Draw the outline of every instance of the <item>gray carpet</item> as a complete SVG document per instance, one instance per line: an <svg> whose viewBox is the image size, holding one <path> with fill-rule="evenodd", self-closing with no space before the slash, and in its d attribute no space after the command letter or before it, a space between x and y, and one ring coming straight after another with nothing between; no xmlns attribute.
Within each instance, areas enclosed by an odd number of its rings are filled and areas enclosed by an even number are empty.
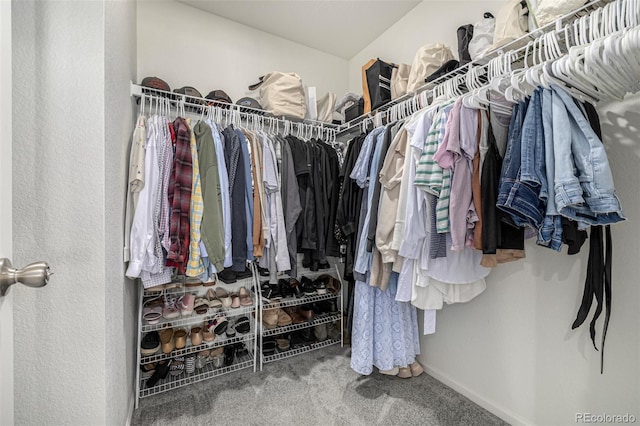
<svg viewBox="0 0 640 426"><path fill-rule="evenodd" d="M250 370L244 370L143 399L133 416L132 425L207 425L216 424L239 425L370 425L374 424L399 425L502 425L506 423L445 385L426 374L409 379L385 376L375 372L369 376L357 375L349 366L349 348L336 345L265 365L263 371L254 373Z"/></svg>

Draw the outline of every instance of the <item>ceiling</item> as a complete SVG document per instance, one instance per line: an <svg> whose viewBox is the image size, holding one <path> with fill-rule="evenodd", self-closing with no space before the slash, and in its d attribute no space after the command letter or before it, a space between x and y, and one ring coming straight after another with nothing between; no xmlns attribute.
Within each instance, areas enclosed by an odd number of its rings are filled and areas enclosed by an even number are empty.
<svg viewBox="0 0 640 426"><path fill-rule="evenodd" d="M228 0L177 0L183 3L199 9L298 43L346 59L350 59L374 40L420 2L412 0L347 0L343 1L295 0L262 1Z"/></svg>

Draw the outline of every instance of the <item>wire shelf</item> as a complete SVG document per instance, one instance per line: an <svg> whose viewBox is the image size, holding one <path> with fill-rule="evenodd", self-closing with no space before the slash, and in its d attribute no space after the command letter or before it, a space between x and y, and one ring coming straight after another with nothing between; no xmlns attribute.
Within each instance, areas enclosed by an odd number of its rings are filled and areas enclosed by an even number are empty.
<svg viewBox="0 0 640 426"><path fill-rule="evenodd" d="M215 368L212 363L205 364L205 367L190 375L182 374L175 376L169 375L154 386L150 388L145 387L148 378L142 378L140 382L140 387L139 398L147 397L171 390L188 385L233 372L252 367L254 366L254 359L253 354L250 350L247 355L237 359L235 363L227 367Z"/></svg>
<svg viewBox="0 0 640 426"><path fill-rule="evenodd" d="M287 351L267 356L261 355L263 364L268 363L298 355L330 346L340 343L340 340L334 340L328 339L321 342L314 343L310 345L300 348L287 350Z"/></svg>
<svg viewBox="0 0 640 426"><path fill-rule="evenodd" d="M223 288L228 291L234 291L243 286L250 290L253 284L253 277L251 277L240 279L234 283L228 284L218 279L216 282L211 285L206 285L202 284L197 286L187 286L184 282L180 281L177 287L170 288L168 289L154 290L145 289L143 294L145 298L159 297L164 294L169 295L178 295L188 293L193 293L204 294L209 289Z"/></svg>
<svg viewBox="0 0 640 426"><path fill-rule="evenodd" d="M281 308L285 307L294 306L311 303L332 299L340 297L339 293L336 294L328 293L327 294L317 295L305 295L301 298L289 297L284 298L278 297L274 297L270 299L263 298L263 309ZM266 306L272 303L275 304L279 304L279 306L274 306L272 307Z"/></svg>
<svg viewBox="0 0 640 426"><path fill-rule="evenodd" d="M162 319L158 324L146 324L141 327L143 332L147 332L170 327L178 328L198 324L220 316L224 316L228 318L236 317L245 315L248 316L254 312L256 308L254 301L254 305L236 308L226 308L219 312L200 315L192 315L188 317L180 317L173 319Z"/></svg>
<svg viewBox="0 0 640 426"><path fill-rule="evenodd" d="M215 340L211 342L203 342L202 344L195 346L189 345L182 349L175 349L168 354L162 353L144 357L141 356L140 363L143 364L169 359L177 356L181 356L199 352L204 350L208 350L241 342L247 342L252 340L256 337L254 331L244 334L240 334L236 332L236 336L231 338L216 336Z"/></svg>
<svg viewBox="0 0 640 426"><path fill-rule="evenodd" d="M483 55L483 56L440 77L419 87L415 92L409 93L390 101L385 104L350 121L338 126L337 133L338 139L360 132L361 125L364 120L371 120L375 114L384 112L394 106L413 99L418 95L439 85L451 79L466 73L471 67L480 66L486 66L491 60L508 52L522 50L531 41L546 34L560 29L570 24L583 16L588 15L595 10L605 6L616 0L593 0L561 17L545 25L535 29L512 41L498 48L491 50Z"/></svg>
<svg viewBox="0 0 640 426"><path fill-rule="evenodd" d="M324 314L314 317L312 321L307 321L303 323L287 325L288 326L279 326L273 329L268 329L263 327L263 336L269 336L292 332L298 330L312 327L317 325L324 324L336 321L341 319L342 315L341 312L337 314Z"/></svg>

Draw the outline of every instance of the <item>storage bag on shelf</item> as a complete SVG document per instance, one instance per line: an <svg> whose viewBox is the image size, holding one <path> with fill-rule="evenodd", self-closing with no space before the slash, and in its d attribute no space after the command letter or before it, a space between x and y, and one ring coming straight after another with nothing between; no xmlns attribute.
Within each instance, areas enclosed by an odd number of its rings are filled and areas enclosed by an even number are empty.
<svg viewBox="0 0 640 426"><path fill-rule="evenodd" d="M260 104L274 116L283 116L304 119L306 112L306 98L302 80L298 74L294 73L272 72L259 78L259 82L248 87L251 91L259 89Z"/></svg>

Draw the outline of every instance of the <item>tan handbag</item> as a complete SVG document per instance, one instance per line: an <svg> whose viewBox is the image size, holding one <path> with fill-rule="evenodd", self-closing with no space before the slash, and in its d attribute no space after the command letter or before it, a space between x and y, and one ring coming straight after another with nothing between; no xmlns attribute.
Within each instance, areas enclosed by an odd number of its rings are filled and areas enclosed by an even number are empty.
<svg viewBox="0 0 640 426"><path fill-rule="evenodd" d="M272 72L259 78L259 82L250 86L249 89L254 90L259 89L260 102L264 109L275 116L283 116L300 118L304 118L306 113L306 99L301 77L294 73Z"/></svg>

